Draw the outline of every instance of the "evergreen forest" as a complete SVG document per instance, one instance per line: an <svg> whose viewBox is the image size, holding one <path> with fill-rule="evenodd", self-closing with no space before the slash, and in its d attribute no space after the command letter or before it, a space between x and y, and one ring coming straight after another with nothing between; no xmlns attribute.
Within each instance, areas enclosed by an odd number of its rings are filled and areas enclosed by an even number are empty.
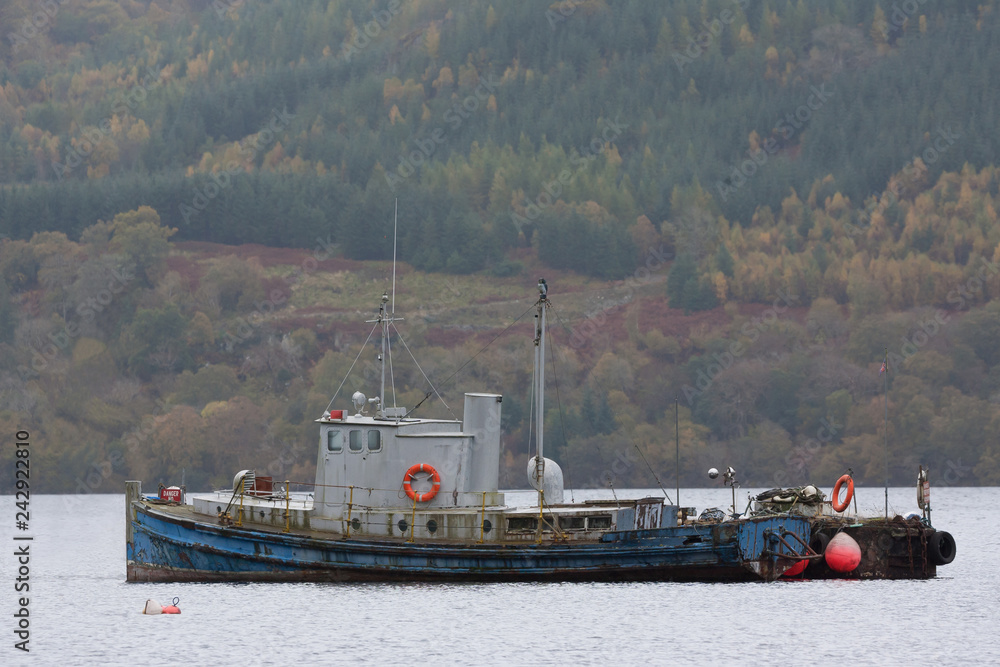
<svg viewBox="0 0 1000 667"><path fill-rule="evenodd" d="M1000 6L994 1L707 0L667 3L632 0L466 0L0 0L0 434L32 433L38 492L119 493L126 478L204 488L227 485L241 467L292 480L311 480L316 458L315 424L360 352L359 363L342 391L374 393L376 351L361 352L398 251L397 309L405 318L393 343L397 401L412 408L438 383L446 405L428 398L420 414L457 418L463 390L504 393L502 483L521 488L535 416L531 412L531 305L538 276L548 279L553 308L545 452L560 462L572 487L651 487L673 479L676 419L684 484L702 485L707 467L736 467L745 486L829 485L850 468L861 485L882 483L887 449L891 484L911 484L918 465L930 466L933 485L1000 485L1000 123Z"/></svg>

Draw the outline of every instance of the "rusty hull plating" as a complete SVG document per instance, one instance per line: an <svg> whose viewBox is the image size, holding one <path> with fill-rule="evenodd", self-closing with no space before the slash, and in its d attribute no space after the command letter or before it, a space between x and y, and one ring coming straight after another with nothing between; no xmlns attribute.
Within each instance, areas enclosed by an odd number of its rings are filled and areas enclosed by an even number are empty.
<svg viewBox="0 0 1000 667"><path fill-rule="evenodd" d="M502 540L479 544L450 540L408 541L405 536L355 539L302 528L285 533L265 524L221 525L212 517L200 515L189 506L156 503L142 498L138 482L129 483L127 510L127 581L304 581L337 582L391 581L721 581L773 581L802 558L810 561L803 578L931 578L937 570L928 554L927 541L934 531L915 519L855 524L829 517L806 517L790 514L639 529L609 530L596 539L566 540L548 539L541 543ZM806 545L819 534L830 535L840 530L846 531L862 545L862 561L857 570L846 575L834 572Z"/></svg>
<svg viewBox="0 0 1000 667"><path fill-rule="evenodd" d="M138 496L138 483L130 483L127 556L129 581L637 581L745 581L774 579L806 553L806 547L788 549L774 537L793 534L808 537L809 521L799 516L770 517L720 523L605 532L599 539L547 541L540 544L509 541L475 544L447 541L408 542L405 538L369 539L324 536L315 531L300 530L284 533L266 526L240 527L219 524L192 512L189 507L154 504Z"/></svg>

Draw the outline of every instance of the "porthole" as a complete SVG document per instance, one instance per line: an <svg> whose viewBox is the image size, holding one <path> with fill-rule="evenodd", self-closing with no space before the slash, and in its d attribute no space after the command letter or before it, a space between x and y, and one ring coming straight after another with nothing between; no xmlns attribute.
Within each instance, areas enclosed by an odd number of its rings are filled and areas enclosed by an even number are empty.
<svg viewBox="0 0 1000 667"><path fill-rule="evenodd" d="M217 506L217 513L221 513L222 509L221 506Z"/></svg>
<svg viewBox="0 0 1000 667"><path fill-rule="evenodd" d="M484 520L482 523L482 529L484 533L489 533L492 529L492 524L490 520Z"/></svg>
<svg viewBox="0 0 1000 667"><path fill-rule="evenodd" d="M259 514L260 514L261 521L262 520L263 520L265 516L265 513L262 509Z"/></svg>
<svg viewBox="0 0 1000 667"><path fill-rule="evenodd" d="M428 531L433 534L437 531L438 525L436 521L432 519L427 522L426 526Z"/></svg>
<svg viewBox="0 0 1000 667"><path fill-rule="evenodd" d="M357 518L353 518L351 521L351 528L356 531L360 529L361 525L361 521Z"/></svg>
<svg viewBox="0 0 1000 667"><path fill-rule="evenodd" d="M401 519L398 523L397 525L399 529L402 533L405 533L408 529L408 525L406 521Z"/></svg>

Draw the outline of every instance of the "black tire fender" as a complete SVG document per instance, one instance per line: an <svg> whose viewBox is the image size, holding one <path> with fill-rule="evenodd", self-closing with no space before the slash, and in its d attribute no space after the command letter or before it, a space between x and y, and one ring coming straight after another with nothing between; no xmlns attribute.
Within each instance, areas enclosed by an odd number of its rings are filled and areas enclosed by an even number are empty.
<svg viewBox="0 0 1000 667"><path fill-rule="evenodd" d="M936 565L946 565L951 563L954 559L956 555L956 543L953 537L950 533L943 531L936 531L928 538L928 549L930 560Z"/></svg>
<svg viewBox="0 0 1000 667"><path fill-rule="evenodd" d="M810 547L816 554L822 555L825 551L830 539L826 534L819 532L812 534L809 545Z"/></svg>

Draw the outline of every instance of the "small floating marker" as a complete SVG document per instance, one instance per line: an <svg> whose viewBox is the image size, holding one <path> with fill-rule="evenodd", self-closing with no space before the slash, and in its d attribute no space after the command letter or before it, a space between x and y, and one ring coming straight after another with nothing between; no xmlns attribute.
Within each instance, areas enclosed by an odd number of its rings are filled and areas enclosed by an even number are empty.
<svg viewBox="0 0 1000 667"><path fill-rule="evenodd" d="M147 599L143 612L143 614L149 615L172 614L181 614L180 610L177 605L179 601L179 597L175 597L170 605L163 606L157 601L153 599Z"/></svg>
<svg viewBox="0 0 1000 667"><path fill-rule="evenodd" d="M850 572L857 568L861 560L861 549L857 542L850 536L842 532L832 538L827 546L824 554L827 565L834 571L842 573Z"/></svg>

